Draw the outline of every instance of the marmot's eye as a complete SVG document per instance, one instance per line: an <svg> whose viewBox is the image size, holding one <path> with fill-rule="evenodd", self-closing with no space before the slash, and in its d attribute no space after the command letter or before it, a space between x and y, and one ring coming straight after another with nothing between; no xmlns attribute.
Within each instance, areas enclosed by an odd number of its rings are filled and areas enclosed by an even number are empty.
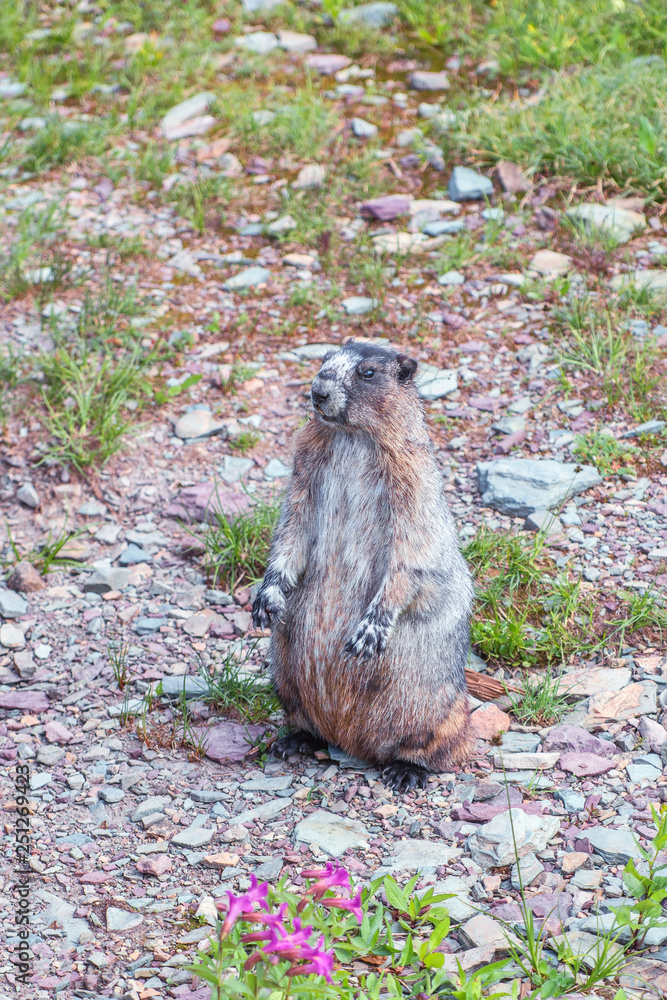
<svg viewBox="0 0 667 1000"><path fill-rule="evenodd" d="M371 368L365 370L361 373L363 378L366 380L369 380L373 378L375 373L375 370Z"/></svg>

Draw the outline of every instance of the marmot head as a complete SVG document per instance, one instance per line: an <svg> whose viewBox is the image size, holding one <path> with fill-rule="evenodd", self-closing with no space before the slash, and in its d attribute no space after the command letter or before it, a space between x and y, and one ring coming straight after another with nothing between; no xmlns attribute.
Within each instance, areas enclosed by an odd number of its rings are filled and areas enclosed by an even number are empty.
<svg viewBox="0 0 667 1000"><path fill-rule="evenodd" d="M408 356L389 349L348 340L340 350L332 351L324 357L321 368L311 386L311 397L316 417L324 423L338 425L347 429L371 430L376 423L386 419L390 412L407 403L408 399L417 399L412 377L417 369L417 362Z"/></svg>

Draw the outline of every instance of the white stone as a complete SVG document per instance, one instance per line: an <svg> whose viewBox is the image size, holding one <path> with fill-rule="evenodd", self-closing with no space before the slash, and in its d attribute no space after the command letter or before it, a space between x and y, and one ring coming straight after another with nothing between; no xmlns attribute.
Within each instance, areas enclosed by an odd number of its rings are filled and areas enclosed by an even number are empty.
<svg viewBox="0 0 667 1000"><path fill-rule="evenodd" d="M240 36L235 39L236 46L252 53L262 55L266 54L274 49L279 47L279 41L275 34L271 32L261 31L255 31L243 36Z"/></svg>
<svg viewBox="0 0 667 1000"><path fill-rule="evenodd" d="M310 164L301 168L297 177L293 184L293 188L299 190L318 189L323 187L326 175L326 166L319 164Z"/></svg>
<svg viewBox="0 0 667 1000"><path fill-rule="evenodd" d="M286 30L277 31L277 36L280 47L289 52L299 54L316 50L317 48L317 41L314 36L302 33Z"/></svg>
<svg viewBox="0 0 667 1000"><path fill-rule="evenodd" d="M585 203L570 208L567 212L568 218L581 221L585 224L610 233L619 243L626 243L637 233L646 228L646 220L643 214L614 206L595 203Z"/></svg>
<svg viewBox="0 0 667 1000"><path fill-rule="evenodd" d="M212 93L202 92L176 105L169 110L162 119L160 127L163 135L167 136L169 131L189 120L200 116L207 110L216 97Z"/></svg>
<svg viewBox="0 0 667 1000"><path fill-rule="evenodd" d="M320 809L318 809L297 824L295 830L297 842L316 844L327 854L332 857L341 857L349 848L367 848L370 835L361 822Z"/></svg>
<svg viewBox="0 0 667 1000"><path fill-rule="evenodd" d="M511 864L530 853L536 853L545 849L550 839L556 835L560 827L559 817L528 814L517 807L499 814L470 837L469 844L470 853L474 861L486 869Z"/></svg>

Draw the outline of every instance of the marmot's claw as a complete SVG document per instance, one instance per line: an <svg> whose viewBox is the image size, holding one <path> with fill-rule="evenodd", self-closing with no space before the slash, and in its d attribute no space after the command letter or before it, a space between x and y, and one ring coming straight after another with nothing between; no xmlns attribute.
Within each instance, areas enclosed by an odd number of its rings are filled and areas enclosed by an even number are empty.
<svg viewBox="0 0 667 1000"><path fill-rule="evenodd" d="M316 750L325 748L327 744L321 739L304 730L298 730L275 741L270 749L272 753L284 759L286 759L296 753L311 754Z"/></svg>
<svg viewBox="0 0 667 1000"><path fill-rule="evenodd" d="M381 775L382 781L390 788L400 793L407 793L417 787L421 788L425 787L430 773L421 766L406 762L398 761L383 768Z"/></svg>
<svg viewBox="0 0 667 1000"><path fill-rule="evenodd" d="M376 612L362 619L354 636L344 647L344 652L351 657L366 661L377 655L381 654L386 650L389 633L390 618L385 614Z"/></svg>
<svg viewBox="0 0 667 1000"><path fill-rule="evenodd" d="M286 606L285 596L278 586L272 585L260 590L253 604L252 613L253 624L256 628L269 629L283 616Z"/></svg>

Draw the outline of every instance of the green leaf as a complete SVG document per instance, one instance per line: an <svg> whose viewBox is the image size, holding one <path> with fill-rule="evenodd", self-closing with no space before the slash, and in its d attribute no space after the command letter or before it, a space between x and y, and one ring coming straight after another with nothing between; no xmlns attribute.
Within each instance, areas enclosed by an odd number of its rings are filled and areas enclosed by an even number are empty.
<svg viewBox="0 0 667 1000"><path fill-rule="evenodd" d="M449 916L444 920L440 921L435 928L429 938L428 944L429 950L434 950L448 934L450 925Z"/></svg>
<svg viewBox="0 0 667 1000"><path fill-rule="evenodd" d="M396 882L390 875L385 876L384 888L388 903L391 907L404 913L408 913L408 899L406 895L398 886Z"/></svg>

